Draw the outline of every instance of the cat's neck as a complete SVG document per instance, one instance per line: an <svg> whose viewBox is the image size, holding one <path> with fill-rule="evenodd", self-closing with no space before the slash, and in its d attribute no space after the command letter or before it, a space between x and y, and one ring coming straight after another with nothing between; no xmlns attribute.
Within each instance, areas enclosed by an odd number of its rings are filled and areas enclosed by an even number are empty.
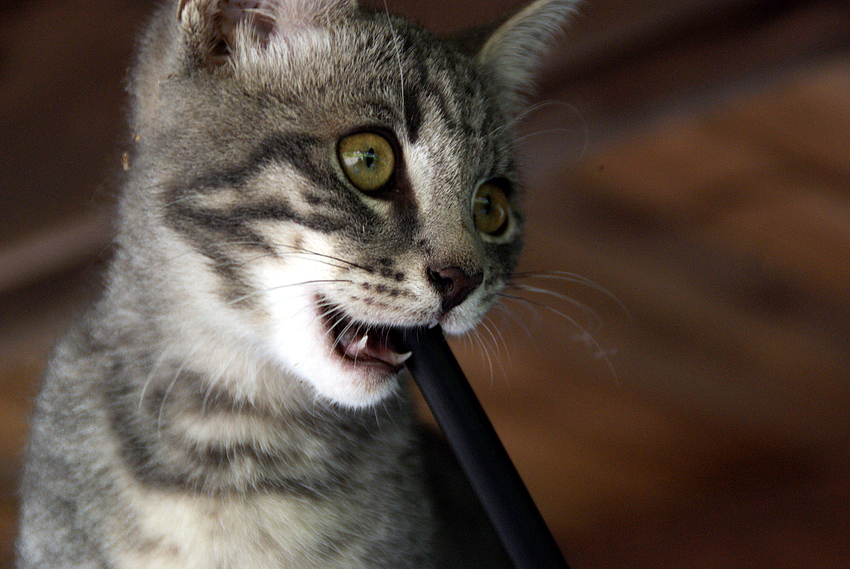
<svg viewBox="0 0 850 569"><path fill-rule="evenodd" d="M369 457L393 455L407 447L409 440L406 405L399 400L389 402L379 410L357 411L335 409L319 400L297 412L280 412L234 399L226 390L210 388L206 379L184 370L167 370L167 375L160 374L140 394L111 393L113 418L118 431L133 434L125 441L123 453L137 476L152 483L206 493L224 493L265 490L313 498L345 487L352 474L371 468Z"/></svg>

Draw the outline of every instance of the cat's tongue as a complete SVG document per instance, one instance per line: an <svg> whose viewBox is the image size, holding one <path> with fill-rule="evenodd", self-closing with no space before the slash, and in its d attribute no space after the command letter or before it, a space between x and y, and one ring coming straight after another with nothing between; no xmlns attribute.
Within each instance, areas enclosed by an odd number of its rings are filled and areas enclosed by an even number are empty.
<svg viewBox="0 0 850 569"><path fill-rule="evenodd" d="M382 361L394 367L400 367L411 355L411 351L403 354L397 352L389 339L387 334L378 332L365 334L352 331L347 331L339 337L344 354L355 361L371 359Z"/></svg>

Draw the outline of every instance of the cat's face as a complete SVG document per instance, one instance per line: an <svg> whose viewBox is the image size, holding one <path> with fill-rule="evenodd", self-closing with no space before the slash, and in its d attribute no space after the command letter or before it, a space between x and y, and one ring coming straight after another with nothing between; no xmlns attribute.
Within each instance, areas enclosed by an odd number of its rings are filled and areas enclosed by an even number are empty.
<svg viewBox="0 0 850 569"><path fill-rule="evenodd" d="M355 15L348 8L332 25L309 25L275 33L277 15L263 12L263 18L236 19L235 26L216 37L227 40L228 54L221 55L222 46L199 68L157 80L155 101L141 101L136 121L159 191L144 199L145 217L164 227L147 247L164 247L204 274L202 278L173 280L192 286L183 292L187 318L219 323L217 332L247 357L263 359L313 387L321 395L347 406L371 405L392 392L406 356L392 341L390 330L439 325L451 335L472 330L497 298L517 260L522 230L518 183L511 147L511 121L497 84L485 68L409 23L381 14ZM210 25L204 2L185 2L181 14L184 28Z"/></svg>

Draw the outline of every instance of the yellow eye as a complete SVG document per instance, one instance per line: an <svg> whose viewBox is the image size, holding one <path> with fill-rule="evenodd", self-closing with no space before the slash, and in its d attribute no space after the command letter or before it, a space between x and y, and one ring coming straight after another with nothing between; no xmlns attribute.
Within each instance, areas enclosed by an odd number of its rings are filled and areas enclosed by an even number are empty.
<svg viewBox="0 0 850 569"><path fill-rule="evenodd" d="M364 192L374 192L383 188L391 179L395 165L395 158L393 149L389 142L381 135L369 132L362 132L345 137L339 142L338 153L340 162L343 170L348 178L355 187Z"/></svg>
<svg viewBox="0 0 850 569"><path fill-rule="evenodd" d="M500 187L492 183L484 183L478 187L473 198L473 215L477 229L482 233L493 236L498 236L504 233L508 227L510 216L508 198Z"/></svg>

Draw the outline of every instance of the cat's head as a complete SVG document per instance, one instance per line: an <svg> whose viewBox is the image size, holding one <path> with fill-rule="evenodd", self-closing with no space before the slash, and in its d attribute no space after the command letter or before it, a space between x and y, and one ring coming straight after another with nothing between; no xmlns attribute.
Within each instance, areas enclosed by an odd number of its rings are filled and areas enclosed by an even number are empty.
<svg viewBox="0 0 850 569"><path fill-rule="evenodd" d="M574 8L571 0L538 0L486 35L471 50L439 39L415 24L384 13L359 10L353 0L180 0L175 11L160 19L145 38L133 82L137 161L123 204L123 246L147 261L167 321L170 315L185 339L195 336L203 359L220 357L219 368L243 360L260 360L313 387L321 395L349 407L371 405L393 392L404 358L389 338L389 330L439 324L450 334L462 334L475 326L498 297L516 263L521 245L520 185L513 150L514 123L541 53ZM247 397L262 391L243 385Z"/></svg>

